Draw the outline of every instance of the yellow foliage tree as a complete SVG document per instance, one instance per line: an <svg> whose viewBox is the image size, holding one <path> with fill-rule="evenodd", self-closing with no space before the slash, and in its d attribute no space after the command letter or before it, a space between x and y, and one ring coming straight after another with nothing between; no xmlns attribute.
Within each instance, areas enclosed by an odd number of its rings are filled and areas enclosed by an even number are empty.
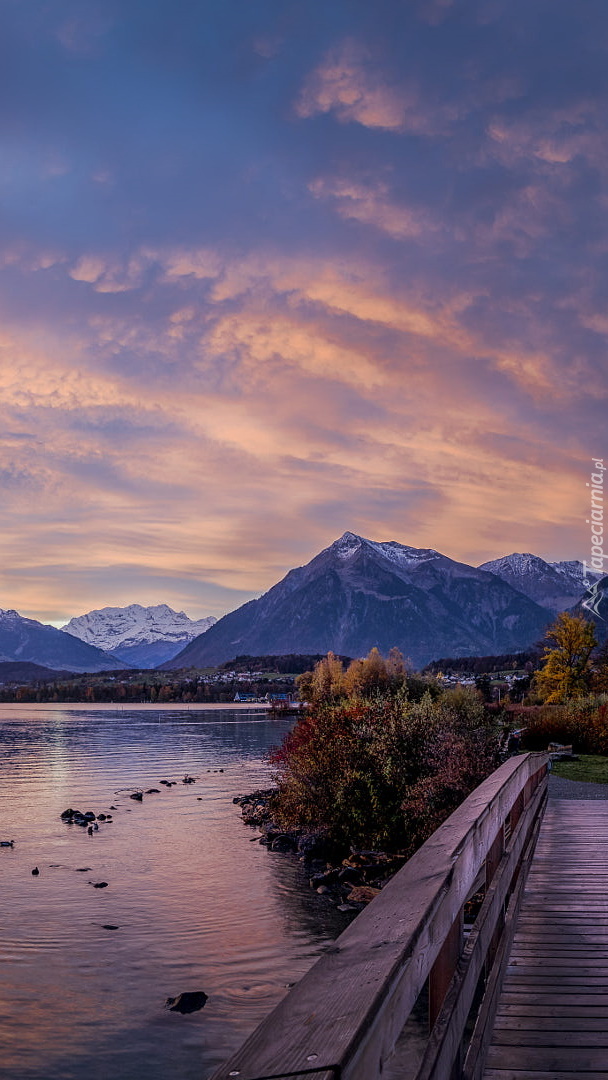
<svg viewBox="0 0 608 1080"><path fill-rule="evenodd" d="M560 703L570 698L583 696L588 690L592 667L591 656L597 645L597 641L593 624L579 616L573 616L563 611L545 634L544 665L535 678L535 686L547 703Z"/></svg>
<svg viewBox="0 0 608 1080"><path fill-rule="evenodd" d="M385 691L392 686L396 689L406 683L406 665L402 655L398 649L392 648L386 660L381 655L377 647L373 647L365 659L354 659L345 672L342 662L331 652L316 664L313 671L303 673L296 679L300 699L311 704L331 703L345 697L367 697Z"/></svg>

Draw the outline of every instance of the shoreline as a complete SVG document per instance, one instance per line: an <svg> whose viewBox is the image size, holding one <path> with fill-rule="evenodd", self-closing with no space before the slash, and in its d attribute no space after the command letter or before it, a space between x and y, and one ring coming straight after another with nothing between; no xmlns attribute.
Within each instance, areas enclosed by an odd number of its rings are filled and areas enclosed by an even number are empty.
<svg viewBox="0 0 608 1080"><path fill-rule="evenodd" d="M168 703L146 702L138 703L94 702L0 702L0 715L7 711L30 712L63 711L95 711L132 712L136 711L147 712L173 712L177 711L192 712L204 712L225 710L251 712L272 712L271 706L265 703L229 703L219 702L203 704L199 703Z"/></svg>

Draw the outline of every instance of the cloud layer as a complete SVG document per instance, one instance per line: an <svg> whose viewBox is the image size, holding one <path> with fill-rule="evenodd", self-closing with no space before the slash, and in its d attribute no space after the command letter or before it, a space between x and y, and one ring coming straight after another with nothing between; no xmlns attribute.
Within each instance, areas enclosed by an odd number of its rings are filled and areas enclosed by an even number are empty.
<svg viewBox="0 0 608 1080"><path fill-rule="evenodd" d="M7 4L0 160L0 483L3 512L0 605L55 621L103 604L168 602L196 616L222 613L258 593L346 530L433 548L472 562L524 549L552 558L586 558L586 483L590 457L608 455L605 439L608 315L606 311L608 14L599 0L585 3L585 19L565 0L466 2L336 3L314 12L302 5L212 0L199 7L181 1L33 2Z"/></svg>

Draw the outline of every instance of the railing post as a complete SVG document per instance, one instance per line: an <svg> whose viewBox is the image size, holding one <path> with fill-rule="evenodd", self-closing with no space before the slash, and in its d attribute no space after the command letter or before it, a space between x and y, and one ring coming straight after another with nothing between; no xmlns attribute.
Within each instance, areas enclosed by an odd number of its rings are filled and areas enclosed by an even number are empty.
<svg viewBox="0 0 608 1080"><path fill-rule="evenodd" d="M429 974L428 988L429 1000L428 1010L429 1018L429 1032L433 1027L442 1008L462 951L464 940L464 905L460 910L449 932ZM460 1080L463 1058L461 1047L456 1055L450 1075L444 1080Z"/></svg>
<svg viewBox="0 0 608 1080"><path fill-rule="evenodd" d="M464 906L459 912L452 926L447 935L429 974L429 1029L432 1029L440 1011L463 947Z"/></svg>
<svg viewBox="0 0 608 1080"><path fill-rule="evenodd" d="M485 864L486 892L490 886L505 850L505 835L503 822L486 856ZM503 932L505 907L503 906L501 914L497 922L496 928L489 945L485 967L486 977L492 967L499 943Z"/></svg>

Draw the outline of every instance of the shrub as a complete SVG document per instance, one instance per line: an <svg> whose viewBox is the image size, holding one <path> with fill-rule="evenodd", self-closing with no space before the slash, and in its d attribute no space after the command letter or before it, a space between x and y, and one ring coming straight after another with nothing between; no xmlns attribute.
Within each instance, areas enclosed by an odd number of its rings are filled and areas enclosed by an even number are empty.
<svg viewBox="0 0 608 1080"><path fill-rule="evenodd" d="M526 749L534 750L547 748L549 742L553 741L573 746L574 751L579 753L608 754L608 693L580 698L554 706L545 705L535 713L527 714L527 725L524 735L524 745Z"/></svg>
<svg viewBox="0 0 608 1080"><path fill-rule="evenodd" d="M496 765L500 728L488 717L476 692L467 690L445 691L436 699L427 691L419 701L410 701L404 688L400 693L380 692L369 698L352 696L338 702L329 700L316 705L300 718L272 758L279 790L276 805L280 827L326 828L334 840L355 847L377 847L411 853Z"/></svg>

